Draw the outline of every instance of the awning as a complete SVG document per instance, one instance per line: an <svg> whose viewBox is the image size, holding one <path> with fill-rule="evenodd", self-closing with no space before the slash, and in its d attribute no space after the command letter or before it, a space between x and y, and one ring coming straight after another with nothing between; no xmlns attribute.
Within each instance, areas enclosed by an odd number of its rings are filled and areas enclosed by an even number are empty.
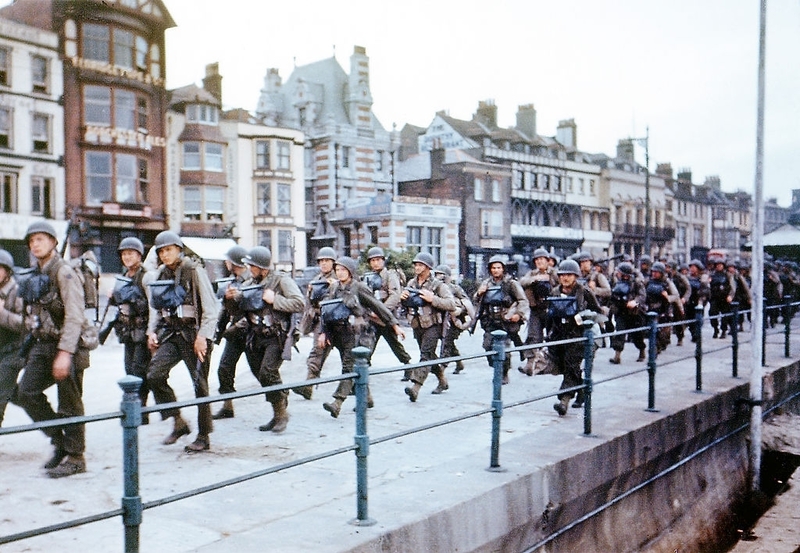
<svg viewBox="0 0 800 553"><path fill-rule="evenodd" d="M226 254L232 247L238 245L233 239L227 238L211 238L189 237L181 237L186 249L190 250L204 260L224 260Z"/></svg>
<svg viewBox="0 0 800 553"><path fill-rule="evenodd" d="M800 245L800 227L790 224L786 224L771 232L763 235L763 244L765 247L784 246L796 246ZM752 242L748 241L745 245L748 249L752 249Z"/></svg>

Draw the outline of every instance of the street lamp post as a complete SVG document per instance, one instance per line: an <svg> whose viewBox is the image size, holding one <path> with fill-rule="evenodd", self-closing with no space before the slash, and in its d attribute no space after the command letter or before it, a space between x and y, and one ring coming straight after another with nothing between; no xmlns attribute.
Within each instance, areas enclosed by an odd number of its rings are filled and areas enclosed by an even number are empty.
<svg viewBox="0 0 800 553"><path fill-rule="evenodd" d="M651 223L650 200L650 183L649 160L649 125L646 128L646 136L642 138L631 139L637 142L645 147L645 230L644 237L643 254L651 255Z"/></svg>

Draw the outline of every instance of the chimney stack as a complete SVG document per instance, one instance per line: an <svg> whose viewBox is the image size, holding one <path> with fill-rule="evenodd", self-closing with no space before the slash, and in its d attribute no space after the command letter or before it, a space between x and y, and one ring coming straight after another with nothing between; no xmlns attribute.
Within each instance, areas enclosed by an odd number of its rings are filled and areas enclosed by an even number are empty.
<svg viewBox="0 0 800 553"><path fill-rule="evenodd" d="M632 139L619 139L617 147L617 158L628 162L635 163L634 148L634 144Z"/></svg>
<svg viewBox="0 0 800 553"><path fill-rule="evenodd" d="M486 126L489 130L493 130L497 129L497 108L493 100L490 99L485 101L480 101L476 112L472 119Z"/></svg>
<svg viewBox="0 0 800 553"><path fill-rule="evenodd" d="M568 119L559 121L556 138L558 142L567 148L572 149L572 148L577 149L577 127L574 119Z"/></svg>
<svg viewBox="0 0 800 553"><path fill-rule="evenodd" d="M203 88L211 94L222 104L222 77L219 73L219 63L216 62L206 65L206 75L203 81Z"/></svg>

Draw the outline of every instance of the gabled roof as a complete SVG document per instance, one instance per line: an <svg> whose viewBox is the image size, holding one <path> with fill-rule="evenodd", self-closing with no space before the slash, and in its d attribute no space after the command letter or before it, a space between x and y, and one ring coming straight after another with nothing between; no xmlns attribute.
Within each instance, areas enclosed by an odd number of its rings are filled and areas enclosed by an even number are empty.
<svg viewBox="0 0 800 553"><path fill-rule="evenodd" d="M408 159L398 163L396 173L398 182L409 182L413 181L426 180L431 178L431 169L430 152L421 152L423 153L411 155ZM445 150L445 156L444 165L460 163L481 163L481 161L470 155L463 150Z"/></svg>
<svg viewBox="0 0 800 553"><path fill-rule="evenodd" d="M220 107L221 103L217 98L205 89L194 84L190 84L170 91L171 97L170 106L184 105L189 103L208 104Z"/></svg>
<svg viewBox="0 0 800 553"><path fill-rule="evenodd" d="M64 2L65 6L64 11L70 11L74 8L69 4L74 4L75 10L81 14L78 18L87 18L86 12L108 10L132 12L164 29L175 27L176 24L162 0L150 0L140 1L137 7L129 8L120 2L112 3L102 0L80 0L73 3ZM11 4L0 9L0 17L46 30L54 31L53 10L56 0L16 0ZM96 6L91 6L92 2Z"/></svg>
<svg viewBox="0 0 800 553"><path fill-rule="evenodd" d="M293 108L291 98L299 86L305 85L309 87L314 96L322 102L317 118L317 122L325 122L332 119L336 123L345 124L349 123L348 115L345 110L345 95L348 83L348 76L334 56L295 68L282 88L287 97L282 108L284 117L289 119L293 117Z"/></svg>

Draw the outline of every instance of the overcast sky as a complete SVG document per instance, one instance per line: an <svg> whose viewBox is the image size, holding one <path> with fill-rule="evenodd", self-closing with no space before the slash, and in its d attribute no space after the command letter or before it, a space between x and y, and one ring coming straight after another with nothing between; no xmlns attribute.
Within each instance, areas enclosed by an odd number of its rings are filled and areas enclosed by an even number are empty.
<svg viewBox="0 0 800 553"><path fill-rule="evenodd" d="M427 0L384 1L364 0L307 0L303 2L251 0L164 0L178 27L166 31L167 85L170 89L201 81L206 63L219 62L223 81L224 108L241 107L254 112L267 68L278 68L285 82L294 67L334 56L348 73L353 45L365 46L370 62L373 110L386 129L408 123L427 127L438 110L447 110L452 117L470 119L480 100L494 99L501 127L514 126L517 105L533 103L538 113L538 133L554 136L559 119L575 118L580 150L614 154L619 138L644 136L649 125L651 171L661 162L671 162L673 169L691 168L695 183L702 183L707 175L720 175L723 189L754 191L756 138L759 0ZM800 0L768 0L764 194L788 206L793 188L800 188ZM644 163L644 150L637 157Z"/></svg>

